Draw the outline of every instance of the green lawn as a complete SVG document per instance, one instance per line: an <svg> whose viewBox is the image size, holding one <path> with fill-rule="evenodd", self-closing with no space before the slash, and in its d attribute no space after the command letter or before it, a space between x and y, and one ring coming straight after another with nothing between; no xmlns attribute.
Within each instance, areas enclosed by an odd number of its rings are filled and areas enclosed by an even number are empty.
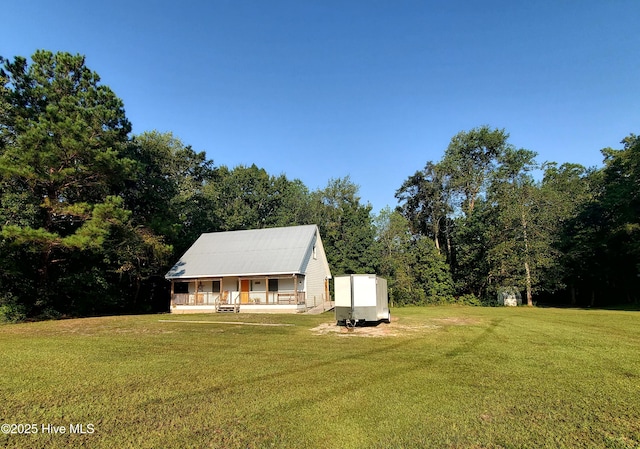
<svg viewBox="0 0 640 449"><path fill-rule="evenodd" d="M90 448L286 447L351 448L363 447L530 448L640 448L640 316L639 312L524 308L430 307L395 309L393 324L362 330L383 335L363 337L360 333L320 333L310 330L333 320L331 315L161 315L94 318L0 326L0 406L2 423L36 424L37 434L0 434L0 446L27 448L85 447ZM257 326L211 323L164 322L159 320L234 321L287 324L291 326ZM70 424L83 424L87 434L70 433ZM61 427L66 434L52 434Z"/></svg>

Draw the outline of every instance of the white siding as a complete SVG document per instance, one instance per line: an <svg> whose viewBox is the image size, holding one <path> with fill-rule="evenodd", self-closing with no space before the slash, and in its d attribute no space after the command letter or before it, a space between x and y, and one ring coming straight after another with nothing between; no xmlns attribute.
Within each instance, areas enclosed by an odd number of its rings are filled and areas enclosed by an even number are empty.
<svg viewBox="0 0 640 449"><path fill-rule="evenodd" d="M223 281L222 290L225 291L237 291L238 289L238 278L230 277L232 278L224 278Z"/></svg>
<svg viewBox="0 0 640 449"><path fill-rule="evenodd" d="M254 292L265 292L266 290L266 278L264 279L256 279L252 280L251 285L251 291Z"/></svg>
<svg viewBox="0 0 640 449"><path fill-rule="evenodd" d="M288 277L290 278L278 278L278 287L279 291L293 291L294 289L294 281L293 277Z"/></svg>
<svg viewBox="0 0 640 449"><path fill-rule="evenodd" d="M319 233L316 233L316 238L309 250L308 255L308 263L306 269L306 299L307 307L312 307L330 299L326 297L325 284L325 280L331 277L328 265L326 262L326 257Z"/></svg>

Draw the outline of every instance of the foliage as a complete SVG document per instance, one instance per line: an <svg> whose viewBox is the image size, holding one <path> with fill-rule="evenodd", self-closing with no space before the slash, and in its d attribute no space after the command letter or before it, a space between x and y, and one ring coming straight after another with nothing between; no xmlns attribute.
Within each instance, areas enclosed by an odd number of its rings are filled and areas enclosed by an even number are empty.
<svg viewBox="0 0 640 449"><path fill-rule="evenodd" d="M361 205L358 193L359 187L351 181L349 177L335 179L331 179L326 188L312 192L311 197L311 218L319 227L330 266L334 275L361 273L376 273L378 265L377 257L378 253L371 213L371 205Z"/></svg>
<svg viewBox="0 0 640 449"><path fill-rule="evenodd" d="M594 262L598 259L584 245L586 241L585 237L591 232L575 226L581 213L595 197L594 185L599 172L587 169L581 165L566 163L559 167L554 163L546 165L541 187L545 201L542 205L549 215L547 231L549 238L559 255L551 266L544 270L543 278L549 292L561 292L568 289L570 296L570 304L576 305L576 288L577 282L576 275L580 270L579 266L585 263ZM583 220L582 225L586 224Z"/></svg>
<svg viewBox="0 0 640 449"><path fill-rule="evenodd" d="M265 170L253 164L249 168L241 165L232 169L222 166L216 172L215 182L207 186L206 194L218 216L220 230L257 229L270 227L289 226L297 224L307 224L308 194L306 187L298 180L290 181L284 175L276 176L269 175Z"/></svg>
<svg viewBox="0 0 640 449"><path fill-rule="evenodd" d="M424 237L413 235L410 231L410 225L407 219L397 211L393 212L387 209L382 211L376 221L378 232L378 242L381 248L380 271L383 276L387 276L390 280L389 284L390 298L393 304L397 305L418 304L436 304L453 302L453 283L448 265L431 240Z"/></svg>
<svg viewBox="0 0 640 449"><path fill-rule="evenodd" d="M447 242L449 237L449 217L453 209L450 200L451 193L447 183L448 179L441 165L428 161L423 171L418 171L406 180L395 195L400 203L400 209L411 225L411 229L413 233L427 236L433 240L436 247L440 252L441 231L444 227Z"/></svg>
<svg viewBox="0 0 640 449"><path fill-rule="evenodd" d="M451 264L456 294L462 296L470 294L482 298L487 297L491 281L489 274L490 266L489 250L494 246L494 239L496 235L489 232L497 226L497 218L490 204L485 199L481 199L476 202L473 214L467 217L458 217L454 222L452 229L452 260Z"/></svg>
<svg viewBox="0 0 640 449"><path fill-rule="evenodd" d="M10 299L2 303L8 317L16 304L17 316L89 315L137 310L166 309L166 286L162 278L172 261L188 248L201 233L316 223L320 226L333 273L377 272L377 249L370 205L361 205L357 186L347 178L330 180L326 188L311 193L300 180L289 180L285 175L273 176L257 166L216 167L204 152L197 152L170 133L151 131L130 137L131 126L125 115L122 101L86 66L84 56L37 51L30 62L20 56L11 61L1 59L0 84L0 251L0 286Z"/></svg>
<svg viewBox="0 0 640 449"><path fill-rule="evenodd" d="M472 294L465 294L458 297L456 297L454 303L457 304L471 306L479 306L492 305L493 301L483 301L474 295Z"/></svg>
<svg viewBox="0 0 640 449"><path fill-rule="evenodd" d="M300 180L272 174L257 166L217 167L204 151L196 151L168 132L148 131L134 137L121 100L88 68L82 55L38 51L30 58L0 59L0 306L4 320L159 310L167 308L166 269L204 232L310 224L318 224L333 275L374 272L388 277L392 300L397 304L429 304L438 303L491 304L500 289L509 285L521 290L531 306L535 298L579 305L607 305L610 301L640 302L640 138L632 134L622 141L623 149L605 149L603 169L588 169L576 164L537 163L535 152L511 146L507 131L483 126L453 135L439 162L430 161L403 182L395 194L399 202L396 212L387 209L374 218L371 205L361 200L358 186L348 177L330 179L325 187L311 192ZM539 168L545 171L541 180L534 175Z"/></svg>
<svg viewBox="0 0 640 449"><path fill-rule="evenodd" d="M0 323L16 323L22 321L27 317L24 305L10 292L4 292L0 297Z"/></svg>
<svg viewBox="0 0 640 449"><path fill-rule="evenodd" d="M547 235L538 219L544 216L544 211L538 205L538 187L528 172L535 168L535 153L527 150L507 148L501 156L499 166L494 173L489 192L488 200L494 205L493 210L497 217L498 226L492 228L494 244L489 250L490 270L489 275L495 282L498 289L515 285L526 291L527 305L532 305L533 290L540 283L537 266L545 263L545 258L551 256L553 248L543 240Z"/></svg>
<svg viewBox="0 0 640 449"><path fill-rule="evenodd" d="M182 254L201 233L217 230L220 222L214 212L214 202L208 196L206 190L209 184L215 179L216 171L212 161L206 158L205 152L197 152L185 145L170 133L161 133L152 130L133 137L127 148L127 155L136 162L134 175L123 194L127 206L133 213L133 222L147 227L155 233L162 236L175 247L176 252Z"/></svg>
<svg viewBox="0 0 640 449"><path fill-rule="evenodd" d="M536 163L534 151L514 148L508 141L508 133L485 126L454 135L440 162L428 162L424 169L409 177L395 194L400 202L399 210L409 222L412 233L434 240L437 250L444 248L454 281L456 297L472 294L489 304L501 287L515 286L526 296L527 304L532 305L534 296L563 301L570 295L570 304L596 304L596 296L607 302L605 291L616 291L623 301L631 302L640 300L636 294L640 268L640 226L639 175L640 163L638 137L632 135L623 140L624 150L604 149L605 166L602 170L588 169L576 164ZM536 180L531 173L541 167L545 170L543 180Z"/></svg>
<svg viewBox="0 0 640 449"><path fill-rule="evenodd" d="M119 194L135 176L136 161L126 156L130 125L124 114L123 104L108 87L99 84L100 76L88 69L83 56L39 51L34 54L30 66L21 56L5 63L1 75L3 80L0 137L0 201L4 220L1 232L4 253L21 254L34 260L35 267L12 267L2 274L3 286L7 292L21 299L28 315L54 316L59 313L96 313L104 308L99 303L124 304L136 293L120 297L123 292L116 287L121 282L140 282L157 269L170 250L160 238L134 223ZM73 273L88 282L84 285L72 281ZM93 291L94 296L88 293L89 287L105 286ZM19 278L28 288L16 285Z"/></svg>
<svg viewBox="0 0 640 449"><path fill-rule="evenodd" d="M577 216L567 223L564 240L569 270L566 282L571 285L572 303L580 303L586 305L594 305L606 302L606 298L613 295L621 302L634 303L640 302L640 297L637 293L640 287L640 197L637 190L640 185L640 139L632 134L622 140L623 147L620 151L609 148L603 150L605 167L598 172L589 174L585 178L589 185L585 201L579 206Z"/></svg>
<svg viewBox="0 0 640 449"><path fill-rule="evenodd" d="M452 191L454 198L459 198L455 205L461 209L467 216L473 213L476 202L483 194L489 180L505 150L508 146L507 140L509 136L504 130L492 129L485 125L466 132L462 131L454 136L446 150L440 165L449 178L448 188Z"/></svg>

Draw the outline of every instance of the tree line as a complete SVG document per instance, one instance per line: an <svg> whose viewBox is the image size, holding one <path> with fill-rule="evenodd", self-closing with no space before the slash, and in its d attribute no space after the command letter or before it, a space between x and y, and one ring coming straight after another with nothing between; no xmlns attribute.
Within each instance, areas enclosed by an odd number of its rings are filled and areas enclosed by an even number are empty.
<svg viewBox="0 0 640 449"><path fill-rule="evenodd" d="M604 168L596 170L574 165L537 164L534 152L512 148L505 131L482 127L455 135L440 162L431 162L406 180L396 193L400 206L373 216L371 205L362 203L357 186L348 177L329 179L325 188L310 191L300 180L271 174L256 166L221 167L168 132L149 131L134 136L121 99L89 69L83 56L37 50L30 58L0 59L0 320L10 320L156 311L167 310L168 296L164 273L201 233L315 223L319 226L333 274L375 272L388 277L394 304L420 304L450 302L488 303L502 287L522 290L530 301L545 294L577 304L637 301L638 265L638 138L626 137L623 150L604 149ZM533 169L544 170L543 181L534 181Z"/></svg>
<svg viewBox="0 0 640 449"><path fill-rule="evenodd" d="M429 239L435 255L446 263L448 270L442 271L439 295L442 301L450 301L451 295L466 302L492 303L502 290L522 292L523 301L530 305L536 301L585 306L639 303L640 263L640 138L632 134L622 140L623 149L603 149L604 164L602 168L588 168L571 163L536 162L536 152L515 147L508 142L508 132L483 126L454 135L440 162L431 161L406 180L396 193L400 206L386 220L390 274L413 279L419 288L424 266L420 264L393 264L398 255L413 260L424 251L415 249ZM415 300L408 281L402 291L407 303Z"/></svg>

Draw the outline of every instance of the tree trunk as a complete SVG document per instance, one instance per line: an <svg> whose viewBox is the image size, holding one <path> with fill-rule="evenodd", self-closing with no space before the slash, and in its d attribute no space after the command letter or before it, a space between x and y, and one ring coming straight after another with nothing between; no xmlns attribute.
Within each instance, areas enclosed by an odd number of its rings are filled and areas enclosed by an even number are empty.
<svg viewBox="0 0 640 449"><path fill-rule="evenodd" d="M438 219L433 226L434 238L434 242L439 255L441 253L440 249L439 238L440 229L439 224L439 219Z"/></svg>
<svg viewBox="0 0 640 449"><path fill-rule="evenodd" d="M525 263L524 263L526 274L526 289L527 305L529 306L533 306L532 298L531 285L531 277L529 263L527 259L525 259Z"/></svg>
<svg viewBox="0 0 640 449"><path fill-rule="evenodd" d="M526 278L526 288L527 306L533 306L532 295L532 287L531 274L529 262L529 249L527 231L527 222L524 210L523 208L521 217L522 221L524 244L525 246L524 263Z"/></svg>
<svg viewBox="0 0 640 449"><path fill-rule="evenodd" d="M447 223L445 227L445 233L446 241L448 256L448 261L451 267L454 265L452 249L449 228L449 224Z"/></svg>

